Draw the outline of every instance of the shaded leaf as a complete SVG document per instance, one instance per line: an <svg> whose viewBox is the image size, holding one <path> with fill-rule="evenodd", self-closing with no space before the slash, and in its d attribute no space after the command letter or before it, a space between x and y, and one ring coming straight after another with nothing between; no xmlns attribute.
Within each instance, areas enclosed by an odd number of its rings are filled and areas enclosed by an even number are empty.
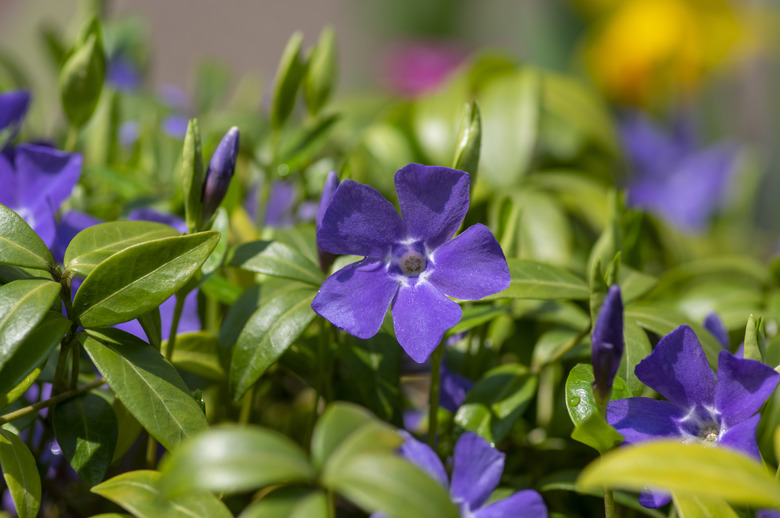
<svg viewBox="0 0 780 518"><path fill-rule="evenodd" d="M0 262L10 265L45 270L53 269L54 261L52 255L42 240L28 224L16 213L4 205L0 204Z"/></svg>
<svg viewBox="0 0 780 518"><path fill-rule="evenodd" d="M4 479L15 505L19 518L37 518L41 500L41 483L35 459L25 443L14 434L4 429L0 429L0 465Z"/></svg>

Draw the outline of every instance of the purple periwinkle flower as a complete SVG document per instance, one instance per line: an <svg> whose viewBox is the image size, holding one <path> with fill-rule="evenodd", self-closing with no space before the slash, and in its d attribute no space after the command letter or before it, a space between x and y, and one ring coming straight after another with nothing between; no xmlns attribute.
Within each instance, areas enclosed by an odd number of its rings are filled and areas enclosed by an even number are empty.
<svg viewBox="0 0 780 518"><path fill-rule="evenodd" d="M607 406L607 420L625 439L625 443L630 444L658 438L679 438L684 443L696 442L731 448L760 459L756 436L756 430L761 417L758 411L777 386L780 376L774 369L758 361L739 358L726 351L719 352L717 378L709 365L698 338L689 326L680 326L660 340L653 352L636 366L635 373L640 380L668 400L663 401L642 397L633 397L610 402ZM639 501L646 506L658 507L670 501L668 496L653 492L643 494Z"/></svg>
<svg viewBox="0 0 780 518"><path fill-rule="evenodd" d="M322 219L322 224L317 233L317 245L330 253L359 255L365 258L343 268L326 279L312 303L313 310L338 327L362 339L373 337L380 328L387 309L391 307L397 341L415 362L424 362L440 342L445 331L461 319L461 307L449 298L476 300L503 290L509 285L510 277L506 260L499 244L486 226L477 224L451 239L462 223L469 206L469 174L444 167L411 164L396 172L395 183L403 218L377 190L348 179L339 185Z"/></svg>
<svg viewBox="0 0 780 518"><path fill-rule="evenodd" d="M597 397L604 401L608 400L619 365L625 348L623 332L623 308L620 289L617 285L613 285L609 289L601 309L592 334L592 350L591 357L594 375L594 389Z"/></svg>
<svg viewBox="0 0 780 518"><path fill-rule="evenodd" d="M464 402L467 394L474 385L473 381L447 368L443 361L440 370L440 388L439 403L441 407L453 413L457 412L459 408Z"/></svg>
<svg viewBox="0 0 780 518"><path fill-rule="evenodd" d="M6 92L0 93L0 151L4 149L6 144L12 140L16 135L29 107L31 95L29 91L25 90L12 90Z"/></svg>
<svg viewBox="0 0 780 518"><path fill-rule="evenodd" d="M207 170L202 192L203 212L203 222L208 221L214 213L226 194L234 172L239 149L239 131L238 127L231 127L220 142L211 159Z"/></svg>
<svg viewBox="0 0 780 518"><path fill-rule="evenodd" d="M451 499L460 509L462 517L475 518L507 518L519 516L526 518L543 518L547 516L546 506L540 494L533 490L518 491L507 498L484 505L490 496L498 486L504 469L505 454L497 450L478 434L467 432L461 435L455 445L452 474L449 478L443 464L434 451L427 445L417 440L410 434L403 432L405 441L400 450L401 455L428 474L432 478L444 487L449 489ZM381 517L381 513L375 513L372 518Z"/></svg>
<svg viewBox="0 0 780 518"><path fill-rule="evenodd" d="M335 171L331 171L327 176L323 189L318 208L315 220L315 224L317 231L321 227L323 217L340 183L338 175ZM321 249L318 245L317 251L318 253L319 265L322 271L327 273L335 260L336 255Z"/></svg>
<svg viewBox="0 0 780 518"><path fill-rule="evenodd" d="M633 114L623 118L620 125L621 135L633 173L633 178L628 188L628 205L652 212L682 231L697 232L705 229L711 217L725 200L735 163L736 151L733 145L723 144L699 150L695 145L688 121L680 117L672 134L665 134L646 118L638 114Z"/></svg>

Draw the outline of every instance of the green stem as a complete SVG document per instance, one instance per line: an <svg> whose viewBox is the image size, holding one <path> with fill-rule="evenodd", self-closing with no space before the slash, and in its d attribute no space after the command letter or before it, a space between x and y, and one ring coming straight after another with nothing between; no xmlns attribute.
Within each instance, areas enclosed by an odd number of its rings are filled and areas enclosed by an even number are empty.
<svg viewBox="0 0 780 518"><path fill-rule="evenodd" d="M616 512L613 491L610 489L605 488L604 491L605 515L605 518L616 518L617 515Z"/></svg>
<svg viewBox="0 0 780 518"><path fill-rule="evenodd" d="M33 413L37 412L42 409L50 407L60 402L99 387L106 383L104 379L100 379L82 386L75 389L66 391L46 400L22 408L4 415L0 416L0 425L7 423Z"/></svg>
<svg viewBox="0 0 780 518"><path fill-rule="evenodd" d="M156 467L157 451L157 442L150 433L147 438L146 460L146 464L148 469L153 469Z"/></svg>
<svg viewBox="0 0 780 518"><path fill-rule="evenodd" d="M165 351L165 357L172 362L172 358L174 351L177 333L180 319L186 297L175 294L175 304L174 311Z"/></svg>
<svg viewBox="0 0 780 518"><path fill-rule="evenodd" d="M548 359L543 364L535 365L532 369L533 373L538 373L541 368L556 361L573 348L584 338L589 334L591 326L589 325L574 337L567 342L560 348Z"/></svg>
<svg viewBox="0 0 780 518"><path fill-rule="evenodd" d="M75 151L77 146L79 129L76 126L70 125L68 129L64 150L70 152Z"/></svg>
<svg viewBox="0 0 780 518"><path fill-rule="evenodd" d="M431 356L431 363L430 386L428 429L428 444L431 448L435 448L435 441L438 425L438 414L440 386L440 371L444 350L444 346L440 343L433 352Z"/></svg>
<svg viewBox="0 0 780 518"><path fill-rule="evenodd" d="M242 400L241 411L240 410L239 423L242 424L248 424L250 416L254 398L255 392L255 385L252 385L244 396Z"/></svg>
<svg viewBox="0 0 780 518"><path fill-rule="evenodd" d="M71 365L70 390L74 390L78 387L78 382L80 366L80 343L76 340L71 342L70 350L71 352Z"/></svg>

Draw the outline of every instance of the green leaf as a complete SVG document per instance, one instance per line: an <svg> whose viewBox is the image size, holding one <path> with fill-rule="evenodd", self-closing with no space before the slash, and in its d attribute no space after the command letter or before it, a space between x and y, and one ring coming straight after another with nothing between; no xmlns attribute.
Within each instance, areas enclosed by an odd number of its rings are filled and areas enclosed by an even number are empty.
<svg viewBox="0 0 780 518"><path fill-rule="evenodd" d="M585 300L589 298L590 293L587 283L579 277L560 267L534 261L519 259L509 259L508 262L511 279L510 286L502 292L485 298L485 300L500 298L545 299L560 299Z"/></svg>
<svg viewBox="0 0 780 518"><path fill-rule="evenodd" d="M40 367L44 364L51 353L65 335L71 325L70 321L61 314L53 311L49 311L44 314L43 320L31 331L17 348L16 352L0 368L0 394L6 394L24 381L30 374L36 370L40 373ZM4 403L0 396L0 406Z"/></svg>
<svg viewBox="0 0 780 518"><path fill-rule="evenodd" d="M137 319L139 323L142 327L149 343L158 350L161 350L162 340L162 325L159 307L153 309L149 312L139 315Z"/></svg>
<svg viewBox="0 0 780 518"><path fill-rule="evenodd" d="M536 393L538 378L524 366L519 364L506 364L489 370L469 391L464 402L455 415L455 423L463 429L477 433L493 444L501 441L509 432Z"/></svg>
<svg viewBox="0 0 780 518"><path fill-rule="evenodd" d="M602 453L607 452L624 441L624 437L611 426L608 423L602 415L598 413L593 413L586 419L575 427L571 435L572 439L576 440L593 448Z"/></svg>
<svg viewBox="0 0 780 518"><path fill-rule="evenodd" d="M0 464L4 479L15 505L19 518L37 518L41 500L41 483L35 459L25 443L14 434L4 429L0 429Z"/></svg>
<svg viewBox="0 0 780 518"><path fill-rule="evenodd" d="M528 172L532 161L539 127L542 82L539 73L531 69L526 68L510 74L499 76L484 87L478 98L482 119L482 144L480 158L480 174L496 189L517 185L518 180Z"/></svg>
<svg viewBox="0 0 780 518"><path fill-rule="evenodd" d="M453 336L475 328L481 325L492 321L502 315L506 315L509 310L509 306L503 305L488 305L480 304L463 308L462 313L462 317L460 321L446 332L444 336Z"/></svg>
<svg viewBox="0 0 780 518"><path fill-rule="evenodd" d="M310 307L315 294L310 288L298 288L280 292L264 302L252 315L239 336L234 350L229 379L231 392L234 399L238 400L287 349L309 325L316 315Z"/></svg>
<svg viewBox="0 0 780 518"><path fill-rule="evenodd" d="M380 421L363 407L348 403L338 402L328 406L318 420L312 435L311 449L313 464L319 469L325 468L326 472L335 468L351 456L369 451L389 453L403 441L396 431Z"/></svg>
<svg viewBox="0 0 780 518"><path fill-rule="evenodd" d="M98 224L84 229L75 236L66 249L64 260L67 269L75 271L87 276L98 264L112 255L133 245L157 239L179 235L178 231L167 225L161 223L141 221L112 221Z"/></svg>
<svg viewBox="0 0 780 518"><path fill-rule="evenodd" d="M458 518L459 512L446 490L421 470L402 458L386 454L369 454L358 455L321 481L326 487L338 493L368 513L379 511L393 518Z"/></svg>
<svg viewBox="0 0 780 518"><path fill-rule="evenodd" d="M463 117L461 122L453 164L452 168L468 172L471 177L471 184L472 192L476 182L480 155L481 141L481 118L479 108L476 102L472 101L465 105Z"/></svg>
<svg viewBox="0 0 780 518"><path fill-rule="evenodd" d="M624 331L625 349L618 370L618 375L626 381L629 389L634 396L639 396L645 386L637 377L635 373L635 368L637 364L651 353L652 347L649 339L645 331L633 322L624 322Z"/></svg>
<svg viewBox="0 0 780 518"><path fill-rule="evenodd" d="M693 496L684 496L672 495L677 514L681 518L739 518L739 516L724 500L717 498L709 498L705 499Z"/></svg>
<svg viewBox="0 0 780 518"><path fill-rule="evenodd" d="M468 79L462 75L456 75L435 90L420 97L414 105L413 129L418 142L429 163L446 164L450 162L457 148L458 142L458 125L463 115L462 108L470 99Z"/></svg>
<svg viewBox="0 0 780 518"><path fill-rule="evenodd" d="M295 105L296 95L305 71L305 67L300 58L300 54L303 37L302 32L296 31L288 40L278 67L275 79L275 87L271 109L271 121L273 128L280 129L288 119Z"/></svg>
<svg viewBox="0 0 780 518"><path fill-rule="evenodd" d="M401 405L400 377L403 352L394 338L384 333L380 333L369 339L361 340L348 335L346 346L341 349L343 363L345 370L343 377L344 382L337 393L337 398L356 402L368 408L383 420L401 425L401 415L399 409Z"/></svg>
<svg viewBox="0 0 780 518"><path fill-rule="evenodd" d="M59 77L59 89L63 109L71 125L75 127L81 127L90 119L98 103L103 85L105 73L105 62L100 25L97 18L93 18L82 32L82 36L62 66Z"/></svg>
<svg viewBox="0 0 780 518"><path fill-rule="evenodd" d="M639 298L648 292L656 286L658 282L656 278L631 268L625 264L621 264L620 269L620 279L621 297L625 305Z"/></svg>
<svg viewBox="0 0 780 518"><path fill-rule="evenodd" d="M0 393L0 409L5 409L11 405L24 395L40 375L43 369L42 367L38 367L24 377L22 381L5 393ZM16 410L17 408L12 409Z"/></svg>
<svg viewBox="0 0 780 518"><path fill-rule="evenodd" d="M751 314L748 319L745 333L743 358L763 362L763 354L766 348L762 317L757 319Z"/></svg>
<svg viewBox="0 0 780 518"><path fill-rule="evenodd" d="M592 386L594 379L592 365L580 363L573 367L567 378L565 386L566 404L569 415L574 425L577 426L583 423L593 415L598 413L597 406L593 395ZM622 378L616 375L610 400L612 401L633 396L626 383Z"/></svg>
<svg viewBox="0 0 780 518"><path fill-rule="evenodd" d="M238 267L246 270L307 283L319 287L324 280L323 274L317 265L297 250L290 246L280 242L268 241L256 241L243 244L234 249L228 261L229 265Z"/></svg>
<svg viewBox="0 0 780 518"><path fill-rule="evenodd" d="M229 220L227 212L224 207L218 207L212 224L210 230L216 231L220 234L220 238L216 246L203 265L201 273L205 276L209 275L218 269L222 264L227 253L228 246Z"/></svg>
<svg viewBox="0 0 780 518"><path fill-rule="evenodd" d="M217 381L224 380L225 372L218 358L218 339L214 334L204 331L181 334L177 336L172 362L177 368Z"/></svg>
<svg viewBox="0 0 780 518"><path fill-rule="evenodd" d="M65 457L73 468L89 486L93 486L102 480L112 460L117 440L118 428L117 420L109 401L97 394L87 393L57 404L54 408L52 418L56 438Z"/></svg>
<svg viewBox="0 0 780 518"><path fill-rule="evenodd" d="M146 430L169 451L183 439L207 428L208 424L200 407L191 395L190 391L173 366L168 363L156 349L131 334L112 328L100 331L90 331L80 334L79 339L95 365L124 405Z"/></svg>
<svg viewBox="0 0 780 518"><path fill-rule="evenodd" d="M116 253L98 265L84 281L73 300L73 310L81 325L88 328L112 325L130 320L155 308L183 287L200 268L218 242L220 234L210 231L190 235L164 238L135 245Z"/></svg>
<svg viewBox="0 0 780 518"><path fill-rule="evenodd" d="M304 488L290 487L275 490L249 506L240 514L238 518L330 518L327 496L323 491L318 490L312 491Z"/></svg>
<svg viewBox="0 0 780 518"><path fill-rule="evenodd" d="M38 325L42 321L60 293L60 285L49 280L41 279L31 279L27 280L19 280L0 286L0 370L10 361L25 339Z"/></svg>
<svg viewBox="0 0 780 518"><path fill-rule="evenodd" d="M207 490L216 492L233 493L245 492L277 484L312 482L315 477L315 471L303 450L288 438L275 431L254 426L240 426L234 425L216 428L206 431L187 441L165 458L161 466L163 477L160 482L160 487L166 495L175 496Z"/></svg>
<svg viewBox="0 0 780 518"><path fill-rule="evenodd" d="M303 82L303 91L307 107L312 115L316 116L327 101L334 87L338 70L337 63L337 54L335 32L332 27L325 27L322 31L318 42L309 57Z"/></svg>
<svg viewBox="0 0 780 518"><path fill-rule="evenodd" d="M590 464L582 472L577 483L583 489L599 487L620 488L637 491L650 487L683 496L694 496L700 498L721 498L732 503L759 507L780 506L780 483L772 477L762 465L746 455L728 449L695 444L683 444L676 440L658 440L615 450L604 455L601 459Z"/></svg>
<svg viewBox="0 0 780 518"><path fill-rule="evenodd" d="M203 210L202 193L205 180L205 171L203 159L199 124L197 119L190 119L182 150L182 158L180 172L184 197L185 211L185 218L189 233L195 232L201 225Z"/></svg>
<svg viewBox="0 0 780 518"><path fill-rule="evenodd" d="M124 473L108 480L92 488L91 491L117 504L131 513L137 518L193 518L198 517L221 518L232 518L232 514L222 502L211 493L203 492L188 494L178 498L168 499L159 491L160 472L148 470L139 470Z"/></svg>
<svg viewBox="0 0 780 518"><path fill-rule="evenodd" d="M28 224L17 214L12 210L4 205L0 204L0 262L4 264L49 271L54 268L54 261L50 252L42 240Z"/></svg>
<svg viewBox="0 0 780 518"><path fill-rule="evenodd" d="M540 192L526 191L519 195L516 202L519 209L518 242L520 258L561 265L571 263L573 237L569 220L559 202L552 197Z"/></svg>

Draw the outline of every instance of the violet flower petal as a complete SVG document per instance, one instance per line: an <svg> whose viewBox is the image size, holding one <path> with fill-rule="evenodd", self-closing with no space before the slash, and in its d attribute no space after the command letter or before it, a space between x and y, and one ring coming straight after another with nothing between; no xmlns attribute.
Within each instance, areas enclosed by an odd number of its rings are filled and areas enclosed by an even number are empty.
<svg viewBox="0 0 780 518"><path fill-rule="evenodd" d="M398 282L387 275L385 261L367 258L342 268L326 279L312 302L312 309L336 326L359 338L366 339L375 335L380 328L387 310L398 289Z"/></svg>
<svg viewBox="0 0 780 518"><path fill-rule="evenodd" d="M406 431L399 432L405 439L399 450L402 456L421 469L437 482L445 488L448 488L448 478L444 466L436 453L426 444L419 441Z"/></svg>
<svg viewBox="0 0 780 518"><path fill-rule="evenodd" d="M334 171L330 171L327 175L322 192L316 216L315 223L317 229L321 228L323 217L327 209L340 182L338 174Z"/></svg>
<svg viewBox="0 0 780 518"><path fill-rule="evenodd" d="M34 213L48 208L55 212L70 195L80 176L82 160L81 155L68 153L47 147L31 145L20 145L15 148L15 163L17 178L17 189L18 203Z"/></svg>
<svg viewBox="0 0 780 518"><path fill-rule="evenodd" d="M758 411L766 400L771 396L780 380L780 374L770 367L758 361L738 358L726 351L721 351L719 357L717 379L715 394L715 406L727 426L731 426L744 420Z"/></svg>
<svg viewBox="0 0 780 518"><path fill-rule="evenodd" d="M703 327L715 337L724 349L729 349L729 336L722 321L716 313L710 312L706 317L703 323Z"/></svg>
<svg viewBox="0 0 780 518"><path fill-rule="evenodd" d="M715 387L715 375L709 365L702 348L693 330L687 324L677 328L661 339L652 352L636 366L635 373L643 383L653 389L680 408L689 410L698 405L711 407L714 403Z"/></svg>
<svg viewBox="0 0 780 518"><path fill-rule="evenodd" d="M460 226L469 207L469 196L470 176L464 172L440 166L426 166L412 163L395 172L395 184L404 225L407 237L423 241L429 249L435 249L453 236Z"/></svg>
<svg viewBox="0 0 780 518"><path fill-rule="evenodd" d="M8 140L13 139L16 135L18 128L28 109L31 97L29 90L14 90L0 93L0 131L4 130L9 127L11 127L10 135L8 135Z"/></svg>
<svg viewBox="0 0 780 518"><path fill-rule="evenodd" d="M317 233L317 244L321 249L336 254L350 254L378 258L386 258L389 254L392 244L401 240L403 225L400 217L393 206L376 190L366 185L345 179L337 188L332 200L322 219L322 225Z"/></svg>
<svg viewBox="0 0 780 518"><path fill-rule="evenodd" d="M505 455L493 447L483 438L476 433L466 432L459 437L454 450L454 462L450 490L450 494L455 503L466 502L471 509L477 509L486 501L499 484L503 472Z"/></svg>
<svg viewBox="0 0 780 518"><path fill-rule="evenodd" d="M668 493L660 491L647 490L640 493L639 498L639 503L644 507L653 509L662 507L671 501L671 495Z"/></svg>
<svg viewBox="0 0 780 518"><path fill-rule="evenodd" d="M401 285L392 303L392 315L396 337L400 345L413 360L419 363L424 362L439 344L446 330L450 328L460 321L462 314L460 306L448 298L440 291L426 281L418 281L405 285Z"/></svg>
<svg viewBox="0 0 780 518"><path fill-rule="evenodd" d="M761 419L761 414L756 414L734 425L729 427L722 432L717 442L718 446L725 446L739 451L760 460L760 454L757 442L756 436L758 425Z"/></svg>
<svg viewBox="0 0 780 518"><path fill-rule="evenodd" d="M481 224L475 224L453 239L446 242L433 252L431 259L435 267L426 279L448 296L469 300L477 300L489 295L501 292L509 286L511 280L506 259L500 246L488 228Z"/></svg>
<svg viewBox="0 0 780 518"><path fill-rule="evenodd" d="M683 419L687 413L681 409L668 402L641 397L634 397L608 402L607 407L607 422L624 436L625 442L630 444L665 437L676 437L680 435L680 430L677 422Z"/></svg>
<svg viewBox="0 0 780 518"><path fill-rule="evenodd" d="M531 490L524 490L515 493L507 498L492 503L480 509L473 513L474 518L513 518L517 517L530 518L547 518L547 508L541 496L537 491Z"/></svg>

